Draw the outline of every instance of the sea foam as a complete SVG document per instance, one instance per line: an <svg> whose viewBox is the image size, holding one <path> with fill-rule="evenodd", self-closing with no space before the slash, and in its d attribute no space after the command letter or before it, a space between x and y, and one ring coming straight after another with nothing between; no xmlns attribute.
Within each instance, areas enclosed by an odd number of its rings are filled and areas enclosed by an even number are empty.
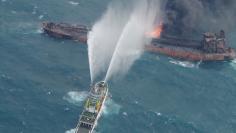
<svg viewBox="0 0 236 133"><path fill-rule="evenodd" d="M63 98L64 100L68 101L68 102L78 106L81 106L83 102L84 102L88 95L88 92L86 91L79 92L77 91L71 91L67 93Z"/></svg>
<svg viewBox="0 0 236 133"><path fill-rule="evenodd" d="M66 133L75 133L76 131L76 129L70 129L66 131L64 132Z"/></svg>
<svg viewBox="0 0 236 133"><path fill-rule="evenodd" d="M169 62L176 65L186 68L198 68L201 63L201 61L200 61L196 63L189 61L182 61L171 59Z"/></svg>
<svg viewBox="0 0 236 133"><path fill-rule="evenodd" d="M121 107L121 105L120 105L115 102L110 98L107 98L104 105L102 112L104 115L108 115L119 114Z"/></svg>
<svg viewBox="0 0 236 133"><path fill-rule="evenodd" d="M44 33L43 32L43 29L42 28L38 28L35 32L35 33L40 34Z"/></svg>
<svg viewBox="0 0 236 133"><path fill-rule="evenodd" d="M236 59L235 59L231 61L230 65L236 70Z"/></svg>
<svg viewBox="0 0 236 133"><path fill-rule="evenodd" d="M79 5L79 2L69 1L68 3L75 6Z"/></svg>

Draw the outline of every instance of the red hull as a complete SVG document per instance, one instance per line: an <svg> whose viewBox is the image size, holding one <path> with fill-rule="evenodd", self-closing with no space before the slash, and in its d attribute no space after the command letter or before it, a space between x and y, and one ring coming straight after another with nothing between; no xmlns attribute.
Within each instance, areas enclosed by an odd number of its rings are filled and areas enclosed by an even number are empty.
<svg viewBox="0 0 236 133"><path fill-rule="evenodd" d="M193 61L201 61L199 60L206 61L219 61L228 60L232 60L236 58L236 54L234 50L235 49L228 49L226 53L210 53L210 54L199 51L198 52L194 51L187 50L173 49L169 47L162 47L151 45L147 45L145 48L146 50L151 52L158 53L169 56L180 59L188 60Z"/></svg>

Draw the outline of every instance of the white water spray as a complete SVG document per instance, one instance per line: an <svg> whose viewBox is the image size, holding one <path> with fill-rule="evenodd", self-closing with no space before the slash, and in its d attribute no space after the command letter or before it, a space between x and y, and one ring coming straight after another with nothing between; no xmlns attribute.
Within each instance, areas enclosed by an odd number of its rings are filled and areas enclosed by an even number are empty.
<svg viewBox="0 0 236 133"><path fill-rule="evenodd" d="M91 83L97 78L99 74L102 74L102 72L106 72L108 68L111 58L115 48L117 42L119 38L123 28L129 16L129 15L128 11L123 9L121 10L122 5L118 5L114 3L110 4L107 10L100 20L92 27L92 31L90 33L89 31L88 40L88 52L90 69Z"/></svg>
<svg viewBox="0 0 236 133"><path fill-rule="evenodd" d="M158 14L159 7L159 3L153 0L135 0L130 7L126 5L129 8L124 8L124 5L120 6L116 4L110 5L106 12L98 22L93 26L91 31L88 36L88 51L90 70L91 80L92 84L100 74L102 76L103 73L107 72L105 79L105 82L115 75L123 76L129 69L135 60L139 58L144 50L144 46L150 43L151 38L147 38L145 34L153 29L154 22Z"/></svg>
<svg viewBox="0 0 236 133"><path fill-rule="evenodd" d="M157 16L156 16L158 12L158 3L157 3L153 1L149 3L148 1L143 0L137 2L135 7L129 19L124 28L116 46L116 48L112 57L106 76L105 81L109 80L111 78L116 75L117 76L122 76L127 73L127 72L134 62L134 61L140 57L144 50L145 45L150 44L151 39L146 37L146 33L150 32L153 29L155 20Z"/></svg>

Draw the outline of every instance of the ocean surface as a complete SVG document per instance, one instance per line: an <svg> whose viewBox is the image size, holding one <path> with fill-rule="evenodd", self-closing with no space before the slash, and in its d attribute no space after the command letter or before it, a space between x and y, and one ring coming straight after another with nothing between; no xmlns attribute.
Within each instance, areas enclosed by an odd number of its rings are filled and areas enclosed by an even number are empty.
<svg viewBox="0 0 236 133"><path fill-rule="evenodd" d="M89 70L87 52L87 48L84 44L68 40L54 39L43 34L40 28L40 23L48 20L50 21L76 23L85 24L90 26L94 24L107 7L109 0L0 0L0 133L72 133L77 123L80 114L83 108L83 103L88 93L88 89L90 82ZM199 62L191 62L181 61L156 54L144 53L141 58L137 60L125 77L120 79L110 81L110 92L112 97L107 100L103 114L95 130L98 133L236 133L236 60L231 62L213 62L209 63ZM236 48L236 31L227 33L230 45Z"/></svg>

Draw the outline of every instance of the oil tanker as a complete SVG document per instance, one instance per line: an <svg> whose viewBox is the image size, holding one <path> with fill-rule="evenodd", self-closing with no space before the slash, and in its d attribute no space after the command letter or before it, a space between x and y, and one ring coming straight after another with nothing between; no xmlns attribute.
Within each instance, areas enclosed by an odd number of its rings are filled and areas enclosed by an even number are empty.
<svg viewBox="0 0 236 133"><path fill-rule="evenodd" d="M145 50L150 52L157 53L169 56L174 58L192 61L215 61L232 60L236 58L236 54L235 50L226 44L225 32L222 30L218 33L209 33L211 32L204 33L201 40L195 40L179 38L174 36L166 35L161 35L157 37L150 37L152 38L151 44L145 45ZM44 32L51 36L58 38L71 39L82 42L86 44L87 40L87 35L90 30L87 26L81 25L73 25L65 23L43 22L42 24L42 28Z"/></svg>
<svg viewBox="0 0 236 133"><path fill-rule="evenodd" d="M87 35L89 30L90 30L87 26L81 25L73 25L66 23L59 23L47 22L43 22L42 24L42 28L44 32L53 37L57 38L70 39L78 41L85 43L87 42Z"/></svg>
<svg viewBox="0 0 236 133"><path fill-rule="evenodd" d="M88 98L87 99L82 113L80 116L79 121L77 125L75 133L92 133L94 129L101 114L102 108L104 105L104 103L108 94L108 84L103 81L97 83L93 86L91 86L91 87Z"/></svg>

